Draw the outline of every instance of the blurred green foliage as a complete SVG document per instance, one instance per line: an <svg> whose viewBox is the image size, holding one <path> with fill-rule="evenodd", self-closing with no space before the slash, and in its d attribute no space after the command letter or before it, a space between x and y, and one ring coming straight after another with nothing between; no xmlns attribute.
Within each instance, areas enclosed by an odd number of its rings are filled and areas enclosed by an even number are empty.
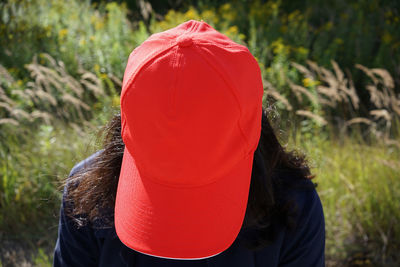
<svg viewBox="0 0 400 267"><path fill-rule="evenodd" d="M79 1L37 0L27 1L11 0L0 4L1 18L0 24L1 46L0 56L1 64L10 69L21 79L27 74L22 67L26 64L31 62L33 57L37 53L47 53L55 58L64 62L70 72L75 74L79 67L92 71L96 63L100 68L101 72L111 72L121 77L125 67L126 57L138 43L131 29L131 24L126 17L128 11L125 6L114 3L91 5L89 1Z"/></svg>
<svg viewBox="0 0 400 267"><path fill-rule="evenodd" d="M400 217L398 212L400 159L399 144L400 122L396 109L400 75L400 23L399 4L395 1L378 0L344 1L301 0L297 1L261 0L205 1L114 1L8 0L0 4L0 243L2 238L31 240L37 244L52 246L56 234L61 182L73 165L99 147L94 133L109 119L119 104L120 83L129 53L152 33L168 29L190 19L203 20L239 43L246 45L257 59L265 80L265 107L270 108L271 119L281 128L279 132L283 143L302 148L312 158L327 221L327 259L353 264L354 254L360 253L374 264L388 264L400 262L396 255L400 244L393 236L399 236ZM354 87L357 95L346 94L329 105L322 101L320 85L327 87L330 83L339 83L349 90ZM372 68L380 68L385 77L370 75L371 69L355 68L356 63ZM38 264L47 264L49 258L41 249L34 261ZM372 99L371 91L384 96L384 104ZM352 118L364 123L352 126ZM302 87L294 91L293 84Z"/></svg>
<svg viewBox="0 0 400 267"><path fill-rule="evenodd" d="M383 68L394 74L397 85L399 85L400 37L400 2L388 0L363 0L359 1L333 0L300 0L294 1L272 0L235 0L165 1L127 1L121 0L117 2L128 4L135 18L140 17L140 2L149 2L153 8L153 14L165 15L174 10L185 12L191 8L197 10L200 17L220 29L222 23L226 27L235 26L245 42L250 45L252 40L257 40L251 50L266 66L270 65L279 53L284 51L283 56L300 63L306 59L310 59L325 67L329 67L332 59L336 60L342 68L352 70L355 62L370 67L378 67ZM362 85L364 80L356 71L354 74L357 85ZM215 14L215 18L209 19L208 15L210 11ZM272 49L277 46L274 42L279 42L278 49Z"/></svg>
<svg viewBox="0 0 400 267"><path fill-rule="evenodd" d="M309 156L318 185L317 189L323 204L326 224L326 254L328 260L337 259L342 259L342 265L347 266L397 266L400 261L396 252L400 250L400 244L396 236L400 235L400 215L397 211L400 207L399 197L400 193L399 175L400 171L400 150L388 149L384 144L377 142L373 146L368 146L354 138L346 138L340 143L322 137L304 138L304 135L297 135L289 142L291 148L299 148ZM335 262L332 266L342 266Z"/></svg>

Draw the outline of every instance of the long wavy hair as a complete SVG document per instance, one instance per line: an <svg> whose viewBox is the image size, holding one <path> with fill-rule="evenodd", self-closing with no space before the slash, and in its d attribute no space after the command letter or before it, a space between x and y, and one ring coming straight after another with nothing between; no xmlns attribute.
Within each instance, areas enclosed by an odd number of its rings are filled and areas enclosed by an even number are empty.
<svg viewBox="0 0 400 267"><path fill-rule="evenodd" d="M240 238L247 248L257 250L273 242L277 231L281 227L295 229L296 203L285 195L289 187L297 187L297 181L313 178L304 156L294 151L286 152L279 142L269 121L266 111L263 109L261 137L254 157L249 196L245 217L242 226L242 231L246 232L250 229L257 232L250 238ZM116 195L124 148L124 144L121 135L121 116L117 113L103 129L103 148L95 157L90 164L65 180L67 192L65 201L72 205L66 205L66 212L78 226L89 225L103 227L113 227L114 222L113 218ZM311 188L315 185L311 183Z"/></svg>

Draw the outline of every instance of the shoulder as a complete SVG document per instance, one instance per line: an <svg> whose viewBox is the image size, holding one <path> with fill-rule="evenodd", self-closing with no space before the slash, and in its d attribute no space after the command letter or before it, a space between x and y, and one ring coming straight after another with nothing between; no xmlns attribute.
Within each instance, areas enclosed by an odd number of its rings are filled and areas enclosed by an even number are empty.
<svg viewBox="0 0 400 267"><path fill-rule="evenodd" d="M65 180L62 194L61 209L61 214L65 216L65 220L71 223L71 225L73 220L71 216L66 216L75 208L74 200L71 194L75 190L81 185L83 180L85 177L83 174L90 168L94 165L98 155L103 151L101 150L94 153L88 157L75 164L69 173ZM75 218L77 216L80 220L86 218L86 214L81 214L78 216L76 215L72 216Z"/></svg>
<svg viewBox="0 0 400 267"><path fill-rule="evenodd" d="M281 170L276 174L274 176L275 194L278 198L277 201L284 205L285 203L289 202L296 207L295 208L297 215L297 219L299 220L301 216L309 210L311 206L316 205L320 205L322 212L322 207L319 196L317 192L317 187L312 180L304 178L300 175L295 172L283 170Z"/></svg>
<svg viewBox="0 0 400 267"><path fill-rule="evenodd" d="M294 214L295 227L294 231L300 231L305 227L311 228L315 225L319 224L320 225L324 224L324 217L322 204L318 192L318 187L309 179L301 178L294 175L290 177L284 174L281 177L282 182L281 186L282 194L283 198L293 206Z"/></svg>
<svg viewBox="0 0 400 267"><path fill-rule="evenodd" d="M84 159L76 164L74 166L71 170L69 174L69 177L71 177L80 172L83 171L93 165L97 158L103 151L104 150L99 150L91 155L85 159Z"/></svg>
<svg viewBox="0 0 400 267"><path fill-rule="evenodd" d="M72 209L74 205L72 199L69 194L74 190L81 184L83 175L78 175L88 170L92 166L93 166L99 154L101 154L102 150L99 150L88 157L75 164L70 171L68 176L66 177L63 189L62 195L62 199L61 212L63 213L67 210Z"/></svg>
<svg viewBox="0 0 400 267"><path fill-rule="evenodd" d="M97 217L89 219L90 211L102 201L99 191L91 190L98 185L99 181L98 179L93 179L96 174L98 168L101 168L101 154L105 150L100 150L74 165L69 174L66 180L63 192L62 205L63 211L69 211L73 210L72 216L74 217L76 222L80 225L88 225L94 228L110 228L109 222L113 220L113 209L102 206L96 214ZM81 207L77 215L78 209L75 210L75 207ZM82 209L85 204L87 205Z"/></svg>
<svg viewBox="0 0 400 267"><path fill-rule="evenodd" d="M291 195L290 199L295 203L296 215L296 228L300 229L303 227L310 227L314 224L323 223L324 221L324 217L322 204L316 187L315 186L311 188L306 188L306 187L295 189L291 189L287 192ZM313 185L311 181L305 182L301 185Z"/></svg>
<svg viewBox="0 0 400 267"><path fill-rule="evenodd" d="M278 176L274 182L279 184L276 187L279 192L273 192L280 196L277 200L278 210L285 214L284 209L289 212L288 216L281 216L284 220L290 217L291 227L280 224L274 227L272 234L276 235L275 241L256 253L256 257L258 265L284 266L286 267L309 266L316 266L320 267L324 266L325 227L323 210L319 196L314 183L310 180L302 178L292 173L287 172ZM276 222L282 222L277 217Z"/></svg>
<svg viewBox="0 0 400 267"><path fill-rule="evenodd" d="M294 229L286 229L281 248L280 263L287 263L288 266L323 266L324 259L325 237L325 222L322 204L316 188L310 180L304 179L299 179L291 182L292 186L288 187L286 191L286 198L295 205L295 213L294 217L295 225Z"/></svg>
<svg viewBox="0 0 400 267"><path fill-rule="evenodd" d="M67 195L69 190L72 190L71 185L75 186L79 184L79 179L74 179L74 176L79 177L78 173L84 171L92 165L101 151L98 151L75 165L70 172L65 185L60 209L59 218L58 235L56 245L54 251L53 266L97 266L99 262L100 249L98 245L101 239L112 234L112 229L93 229L92 225L80 223L85 220L86 216L85 214L78 214L70 215L69 212L73 207L73 202Z"/></svg>
<svg viewBox="0 0 400 267"><path fill-rule="evenodd" d="M97 151L86 158L80 161L73 166L65 180L64 188L63 193L63 198L64 200L67 195L69 190L71 190L74 188L78 187L78 186L82 180L83 175L78 175L87 171L92 167L94 166L98 157L103 151L103 149Z"/></svg>

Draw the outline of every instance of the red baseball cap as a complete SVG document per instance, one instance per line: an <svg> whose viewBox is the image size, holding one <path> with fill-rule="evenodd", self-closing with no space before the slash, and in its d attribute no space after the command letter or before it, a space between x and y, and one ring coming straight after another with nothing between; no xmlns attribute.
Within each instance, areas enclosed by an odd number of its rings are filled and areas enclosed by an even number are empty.
<svg viewBox="0 0 400 267"><path fill-rule="evenodd" d="M115 226L118 237L129 248L148 255L173 259L201 259L217 255L230 247L240 231L246 210L252 169L253 156L260 138L263 88L260 70L256 60L245 46L237 44L202 21L190 20L172 29L152 35L130 54L124 76L121 97L122 136L125 146L115 205Z"/></svg>

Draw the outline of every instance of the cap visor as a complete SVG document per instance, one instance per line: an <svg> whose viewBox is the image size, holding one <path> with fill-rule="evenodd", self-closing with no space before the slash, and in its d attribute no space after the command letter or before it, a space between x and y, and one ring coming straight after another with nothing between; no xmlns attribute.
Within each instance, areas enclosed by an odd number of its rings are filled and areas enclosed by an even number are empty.
<svg viewBox="0 0 400 267"><path fill-rule="evenodd" d="M135 164L134 158L125 147L117 193L115 211L115 226L118 237L127 247L139 252L158 257L176 259L198 259L210 257L220 253L229 248L236 238L242 226L247 204L253 159L253 154L242 160L227 174L214 182L206 185L191 187L175 187L159 183L141 176Z"/></svg>

